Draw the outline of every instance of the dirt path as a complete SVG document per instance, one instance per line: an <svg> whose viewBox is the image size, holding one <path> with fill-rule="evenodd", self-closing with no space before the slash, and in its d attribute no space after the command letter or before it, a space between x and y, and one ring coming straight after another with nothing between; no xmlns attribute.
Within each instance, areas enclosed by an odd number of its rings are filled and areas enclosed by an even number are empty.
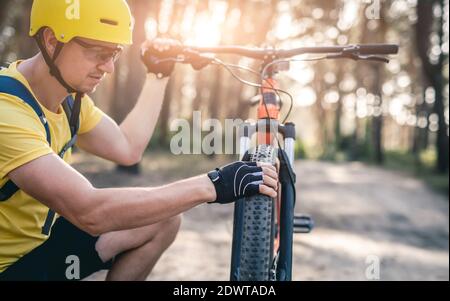
<svg viewBox="0 0 450 301"><path fill-rule="evenodd" d="M314 216L316 227L312 234L297 234L294 243L294 263L293 280L366 280L367 260L374 257L380 260L380 280L449 280L449 202L447 197L431 192L421 181L404 175L357 163L341 164L323 162L299 161L296 165L298 184L297 212L305 212ZM182 228L176 241L163 256L148 280L227 280L229 271L233 206L204 205L185 213ZM187 176L198 171L214 166L216 162L204 162L199 159L169 159L159 158L145 158L143 175L136 177L115 173L112 165L103 161L87 161L77 164L77 168L85 174L98 186L127 185L139 186L156 185ZM106 273L99 272L88 279L102 279Z"/></svg>

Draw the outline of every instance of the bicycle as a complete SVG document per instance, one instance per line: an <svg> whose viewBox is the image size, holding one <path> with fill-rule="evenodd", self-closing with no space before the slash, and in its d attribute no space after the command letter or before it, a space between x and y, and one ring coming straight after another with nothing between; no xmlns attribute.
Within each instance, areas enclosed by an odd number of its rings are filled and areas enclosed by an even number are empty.
<svg viewBox="0 0 450 301"><path fill-rule="evenodd" d="M249 48L236 46L216 47L199 47L179 46L160 54L154 54L149 57L155 65L169 61L180 63L191 64L195 70L199 70L211 64L222 66L228 70L237 80L261 90L256 123L244 123L240 129L239 156L244 161L268 162L275 165L279 159L280 194L276 200L262 194L242 199L235 202L234 214L230 281L290 281L292 277L292 253L294 233L310 233L314 225L312 218L306 215L293 216L296 202L296 177L293 169L296 132L294 123L286 123L293 107L293 98L289 93L279 88L275 77L279 72L289 70L291 61L315 61L341 58L388 63L387 55L398 53L398 44L371 44L366 45L331 46L327 47L307 47L285 50ZM263 61L260 72L238 65L227 64L213 56L217 54L233 54ZM233 72L233 68L242 69L259 75L262 83L255 83L244 80ZM280 92L290 97L291 103L286 117L280 122L280 111L281 97ZM292 57L306 55L323 55L318 57L298 59ZM256 134L256 147L250 148L251 138ZM282 147L278 134L282 136L284 147Z"/></svg>

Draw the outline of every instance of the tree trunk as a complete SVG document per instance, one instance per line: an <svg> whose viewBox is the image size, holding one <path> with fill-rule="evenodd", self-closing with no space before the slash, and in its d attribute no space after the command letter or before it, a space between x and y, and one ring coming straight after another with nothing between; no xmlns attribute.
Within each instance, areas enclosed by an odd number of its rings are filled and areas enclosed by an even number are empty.
<svg viewBox="0 0 450 301"><path fill-rule="evenodd" d="M436 170L440 173L444 173L448 171L449 167L449 142L447 133L448 127L445 122L445 110L443 92L444 83L443 72L443 63L445 59L445 54L441 52L438 63L433 65L428 58L428 51L430 47L430 35L433 25L433 4L440 3L442 13L438 25L438 35L441 46L443 41L444 0L433 1L419 1L417 5L417 10L418 20L416 26L416 35L418 51L420 57L422 61L423 69L425 77L435 90L435 94L434 113L436 113L439 119L438 124L438 128L436 144L437 155Z"/></svg>

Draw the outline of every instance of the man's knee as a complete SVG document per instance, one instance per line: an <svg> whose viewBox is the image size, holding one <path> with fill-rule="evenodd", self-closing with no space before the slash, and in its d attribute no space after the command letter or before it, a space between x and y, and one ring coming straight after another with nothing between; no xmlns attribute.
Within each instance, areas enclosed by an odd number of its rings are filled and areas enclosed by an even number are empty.
<svg viewBox="0 0 450 301"><path fill-rule="evenodd" d="M182 220L182 215L180 214L170 218L164 223L163 227L172 234L176 235L178 232L180 228Z"/></svg>
<svg viewBox="0 0 450 301"><path fill-rule="evenodd" d="M171 244L175 239L180 228L182 219L181 214L180 215L174 216L163 221L160 225L159 237L163 240L166 241Z"/></svg>

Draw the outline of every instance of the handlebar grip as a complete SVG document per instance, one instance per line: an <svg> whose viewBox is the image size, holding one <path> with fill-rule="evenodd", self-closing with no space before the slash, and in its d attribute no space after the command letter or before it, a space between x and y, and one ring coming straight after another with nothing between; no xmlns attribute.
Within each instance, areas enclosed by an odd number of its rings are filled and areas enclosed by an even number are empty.
<svg viewBox="0 0 450 301"><path fill-rule="evenodd" d="M363 45L360 45L359 53L365 55L365 54L369 55L371 54L374 55L382 55L397 54L399 50L399 46L395 44L367 44Z"/></svg>

